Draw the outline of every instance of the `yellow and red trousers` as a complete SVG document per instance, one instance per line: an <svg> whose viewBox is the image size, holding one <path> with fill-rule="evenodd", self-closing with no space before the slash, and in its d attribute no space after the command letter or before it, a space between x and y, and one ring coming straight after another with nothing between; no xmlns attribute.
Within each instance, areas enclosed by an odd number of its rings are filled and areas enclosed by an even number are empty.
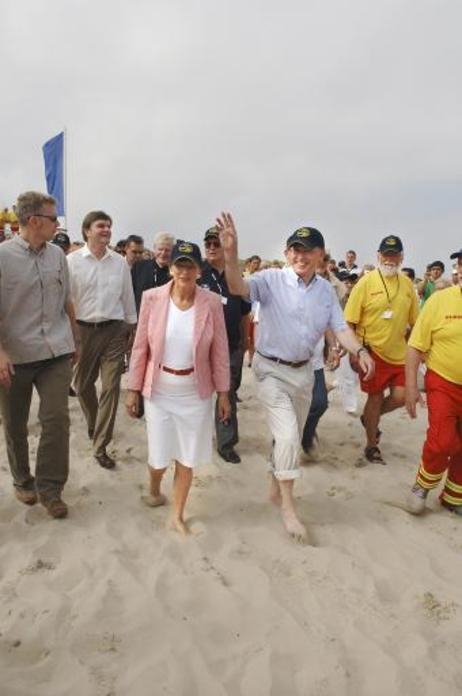
<svg viewBox="0 0 462 696"><path fill-rule="evenodd" d="M428 411L428 428L425 442L423 448L421 464L418 471L416 483L423 488L429 490L437 487L447 470L446 482L440 497L442 501L454 506L462 506L462 386L449 381L429 369L426 374L425 383Z"/></svg>

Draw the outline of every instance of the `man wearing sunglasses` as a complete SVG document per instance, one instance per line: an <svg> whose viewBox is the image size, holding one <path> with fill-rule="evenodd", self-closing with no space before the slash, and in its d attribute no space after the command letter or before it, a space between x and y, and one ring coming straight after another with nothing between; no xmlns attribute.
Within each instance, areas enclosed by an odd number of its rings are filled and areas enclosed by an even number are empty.
<svg viewBox="0 0 462 696"><path fill-rule="evenodd" d="M229 421L223 422L216 411L215 419L217 450L222 459L228 462L238 464L242 460L234 448L238 444L237 393L241 381L244 350L244 338L247 334L247 319L251 307L250 303L229 292L228 286L225 276L225 259L219 236L219 230L215 227L211 227L206 231L204 239L206 261L203 266L203 270L200 285L220 295L223 307L227 332L230 357L230 384L229 397L231 405L231 415Z"/></svg>
<svg viewBox="0 0 462 696"><path fill-rule="evenodd" d="M65 255L52 241L58 225L55 200L50 196L31 191L19 195L16 208L20 227L20 233L0 246L0 405L7 448L7 454L17 499L27 505L33 505L39 500L53 518L64 518L69 510L60 496L68 477L69 463L69 426L68 397L78 332L70 299L69 277ZM34 386L38 393L41 431L36 458L35 476L30 472L27 425Z"/></svg>

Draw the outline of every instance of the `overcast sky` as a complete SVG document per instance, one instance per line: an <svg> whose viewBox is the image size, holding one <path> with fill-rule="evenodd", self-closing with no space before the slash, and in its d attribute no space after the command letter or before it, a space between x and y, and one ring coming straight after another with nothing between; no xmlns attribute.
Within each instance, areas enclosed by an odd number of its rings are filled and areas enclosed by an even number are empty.
<svg viewBox="0 0 462 696"><path fill-rule="evenodd" d="M2 99L1 118L0 204L11 204L21 190L45 188L41 145L65 126L68 133L68 226L74 239L80 237L80 221L87 210L103 208L114 217L114 239L140 232L150 245L155 231L166 230L182 238L199 241L222 208L233 211L240 234L240 254L279 258L287 236L300 225L318 226L334 256L341 258L348 247L357 248L360 262L374 261L379 239L392 232L403 237L407 264L420 265L462 247L462 40L462 3L458 0L132 0L128 2L88 0L0 0Z"/></svg>

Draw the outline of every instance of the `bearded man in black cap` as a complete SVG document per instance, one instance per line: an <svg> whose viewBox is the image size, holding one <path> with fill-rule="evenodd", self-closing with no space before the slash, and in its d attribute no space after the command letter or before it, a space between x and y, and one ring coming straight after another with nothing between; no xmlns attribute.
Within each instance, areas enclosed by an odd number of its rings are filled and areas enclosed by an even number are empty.
<svg viewBox="0 0 462 696"><path fill-rule="evenodd" d="M388 235L380 244L378 251L378 263L377 268L361 278L352 290L345 308L345 319L356 332L358 338L371 354L376 366L374 379L365 381L360 372L361 388L368 396L361 420L367 434L367 441L364 453L365 461L386 464L378 446L381 433L378 427L381 416L404 405L405 391L405 370L406 340L418 314L418 302L411 280L399 271L403 258L403 246L401 240L396 235Z"/></svg>

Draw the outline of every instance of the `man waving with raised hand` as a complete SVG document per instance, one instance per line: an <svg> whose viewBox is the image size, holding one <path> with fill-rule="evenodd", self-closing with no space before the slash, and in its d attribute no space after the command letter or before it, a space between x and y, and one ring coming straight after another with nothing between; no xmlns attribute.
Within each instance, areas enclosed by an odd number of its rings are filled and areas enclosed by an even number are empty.
<svg viewBox="0 0 462 696"><path fill-rule="evenodd" d="M375 364L345 322L335 293L329 282L316 275L316 269L324 252L324 240L322 234L314 227L301 227L288 237L285 250L288 266L283 269L272 268L256 273L245 279L241 276L238 261L238 245L237 234L231 213L223 213L216 220L225 257L226 275L230 292L252 301L260 301L260 324L253 367L257 386L257 395L265 409L268 423L273 439L273 446L270 461L271 485L270 499L280 507L285 529L298 541L307 543L307 531L297 515L293 497L294 480L299 477L299 456L301 436L309 408L313 384L313 369L311 361L316 344L327 329L331 329L345 349L357 356L366 379L373 375Z"/></svg>

